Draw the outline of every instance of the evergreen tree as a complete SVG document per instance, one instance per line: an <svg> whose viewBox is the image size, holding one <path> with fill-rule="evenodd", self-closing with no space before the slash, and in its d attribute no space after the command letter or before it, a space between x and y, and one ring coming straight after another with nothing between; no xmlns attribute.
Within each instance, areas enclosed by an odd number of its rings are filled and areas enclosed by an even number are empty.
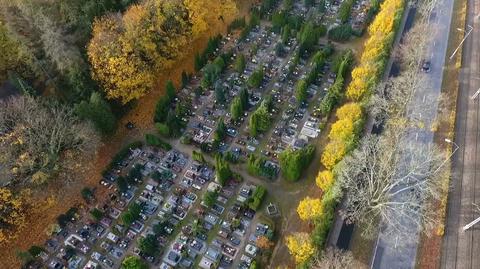
<svg viewBox="0 0 480 269"><path fill-rule="evenodd" d="M224 117L220 118L216 128L215 135L214 134L215 138L214 139L218 141L220 141L224 139L226 135L226 127L223 118Z"/></svg>
<svg viewBox="0 0 480 269"><path fill-rule="evenodd" d="M171 103L174 99L176 94L176 90L174 86L172 81L170 80L168 80L166 84L166 95L170 101Z"/></svg>
<svg viewBox="0 0 480 269"><path fill-rule="evenodd" d="M195 54L195 58L194 67L196 72L200 71L204 65L204 61L203 60L199 53L197 53Z"/></svg>
<svg viewBox="0 0 480 269"><path fill-rule="evenodd" d="M155 108L154 121L155 122L165 122L166 119L169 111L170 109L170 102L169 98L165 95L158 100Z"/></svg>
<svg viewBox="0 0 480 269"><path fill-rule="evenodd" d="M307 93L308 85L305 79L303 79L298 82L295 90L295 94L297 101L298 102L300 103L306 101L307 97Z"/></svg>
<svg viewBox="0 0 480 269"><path fill-rule="evenodd" d="M242 108L242 110L246 110L248 109L249 97L249 93L247 89L246 88L242 88L239 93L240 100Z"/></svg>
<svg viewBox="0 0 480 269"><path fill-rule="evenodd" d="M232 119L236 121L237 120L242 116L243 112L243 108L241 98L238 96L234 98L231 104L230 111Z"/></svg>
<svg viewBox="0 0 480 269"><path fill-rule="evenodd" d="M99 92L93 92L88 102L84 100L75 106L75 111L78 116L82 119L86 119L92 121L94 125L97 130L104 134L111 134L115 130L116 126L116 118L111 110L110 106L102 97Z"/></svg>
<svg viewBox="0 0 480 269"><path fill-rule="evenodd" d="M182 84L182 88L186 87L188 85L189 81L189 77L185 70L183 70L181 76Z"/></svg>
<svg viewBox="0 0 480 269"><path fill-rule="evenodd" d="M228 162L225 161L220 154L215 155L215 159L216 165L215 164L216 173L216 181L222 186L224 186L228 180L232 177L232 172L229 166Z"/></svg>
<svg viewBox="0 0 480 269"><path fill-rule="evenodd" d="M291 28L289 24L288 24L284 26L282 32L282 41L285 45L287 43L290 37Z"/></svg>
<svg viewBox="0 0 480 269"><path fill-rule="evenodd" d="M219 83L216 83L215 88L215 94L216 102L221 105L225 104L226 100L225 93L223 86Z"/></svg>
<svg viewBox="0 0 480 269"><path fill-rule="evenodd" d="M246 65L245 55L241 54L241 53L237 56L235 66L235 70L239 73L243 73L245 69Z"/></svg>

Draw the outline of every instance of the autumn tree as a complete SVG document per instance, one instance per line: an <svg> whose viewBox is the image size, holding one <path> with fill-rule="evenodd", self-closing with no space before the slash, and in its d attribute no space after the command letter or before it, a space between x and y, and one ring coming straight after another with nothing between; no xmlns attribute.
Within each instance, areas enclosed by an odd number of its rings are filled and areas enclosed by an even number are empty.
<svg viewBox="0 0 480 269"><path fill-rule="evenodd" d="M2 152L0 159L1 170L3 179L11 179L13 183L29 183L42 184L55 175L62 175L63 179L68 181L78 175L78 165L94 154L99 143L98 136L90 124L80 121L72 109L58 103L26 96L11 98L0 102L0 148ZM5 184L9 182L1 182Z"/></svg>
<svg viewBox="0 0 480 269"><path fill-rule="evenodd" d="M316 250L314 245L310 237L307 233L296 233L286 237L286 244L288 248L290 253L293 257L297 265L302 264L308 261L314 254Z"/></svg>
<svg viewBox="0 0 480 269"><path fill-rule="evenodd" d="M334 176L332 171L328 170L324 170L317 175L316 180L316 185L325 192L330 189L334 182Z"/></svg>
<svg viewBox="0 0 480 269"><path fill-rule="evenodd" d="M308 220L314 220L318 218L324 213L323 211L323 207L321 199L309 198L311 197L307 196L299 202L297 209L297 212L300 218L301 219L305 221Z"/></svg>
<svg viewBox="0 0 480 269"><path fill-rule="evenodd" d="M88 49L89 60L92 65L93 73L93 77L102 85L108 99L117 99L125 104L132 100L140 98L150 90L154 82L154 76L151 71L152 67L137 54L133 53L132 49L129 50L125 49L131 46L130 42L121 34L126 30L122 28L122 21L118 14L112 14L95 21L93 29L93 37L89 44Z"/></svg>
<svg viewBox="0 0 480 269"><path fill-rule="evenodd" d="M123 16L119 14L110 14L97 19L93 26L92 38L87 48L89 59L92 65L93 76L104 88L107 98L120 100L124 104L132 100L137 99L144 95L153 87L156 72L169 68L172 64L174 59L179 55L179 48L185 46L191 31L191 26L188 20L188 10L179 2L171 2L151 0L130 6Z"/></svg>
<svg viewBox="0 0 480 269"><path fill-rule="evenodd" d="M270 239L263 235L258 237L257 237L256 241L256 245L261 249L266 250L271 249L274 245L274 244Z"/></svg>
<svg viewBox="0 0 480 269"><path fill-rule="evenodd" d="M194 37L198 36L199 34L204 32L208 29L209 25L212 25L215 21L231 18L238 12L235 1L231 0L185 0L183 2L188 12L189 21L192 25L192 32Z"/></svg>
<svg viewBox="0 0 480 269"><path fill-rule="evenodd" d="M353 122L357 121L357 120L361 119L362 115L362 109L360 103L351 102L346 104L345 104L341 107L337 109L336 114L337 118L341 120L344 119L349 119Z"/></svg>
<svg viewBox="0 0 480 269"><path fill-rule="evenodd" d="M329 169L329 170L333 168L339 161L341 161L345 154L346 154L347 148L344 142L339 140L331 140L325 147L321 157L321 161L325 168Z"/></svg>
<svg viewBox="0 0 480 269"><path fill-rule="evenodd" d="M0 244L7 242L14 237L16 233L19 229L25 225L25 210L24 203L21 198L13 194L10 189L2 187L4 188L0 188Z"/></svg>
<svg viewBox="0 0 480 269"><path fill-rule="evenodd" d="M347 119L340 119L333 123L328 137L333 140L337 139L345 142L349 142L353 139L354 133L354 124L350 119L346 118Z"/></svg>
<svg viewBox="0 0 480 269"><path fill-rule="evenodd" d="M393 33L395 26L399 21L403 10L404 1L400 0L383 1L379 12L369 27L368 30L370 36L365 44L360 63L352 72L352 80L347 89L347 97L352 100L358 101L370 93L372 87L377 83L378 77L383 69L385 55L388 55L393 39Z"/></svg>

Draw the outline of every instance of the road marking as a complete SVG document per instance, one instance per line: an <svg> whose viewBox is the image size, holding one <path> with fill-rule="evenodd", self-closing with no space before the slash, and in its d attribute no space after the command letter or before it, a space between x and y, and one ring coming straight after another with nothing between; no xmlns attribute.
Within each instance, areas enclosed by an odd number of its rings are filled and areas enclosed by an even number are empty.
<svg viewBox="0 0 480 269"><path fill-rule="evenodd" d="M478 96L480 93L480 87L471 97L472 100L475 100Z"/></svg>
<svg viewBox="0 0 480 269"><path fill-rule="evenodd" d="M423 96L423 101L421 102L425 103L426 97L426 95Z"/></svg>

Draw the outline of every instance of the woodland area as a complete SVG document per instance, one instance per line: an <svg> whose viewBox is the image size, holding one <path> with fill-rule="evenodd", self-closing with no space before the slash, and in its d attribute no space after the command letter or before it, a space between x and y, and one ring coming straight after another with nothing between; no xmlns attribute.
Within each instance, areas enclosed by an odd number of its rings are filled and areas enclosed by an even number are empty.
<svg viewBox="0 0 480 269"><path fill-rule="evenodd" d="M80 179L80 172L94 156L103 140L115 133L118 119L135 104L138 99L154 89L158 74L171 67L182 54L185 47L207 30L210 21L233 17L238 11L234 0L85 0L46 1L42 0L15 0L0 2L0 85L2 92L6 89L16 89L13 94L0 99L0 148L4 154L0 158L0 244L7 242L16 236L17 230L25 225L25 216L32 208L29 193L51 183L62 184Z"/></svg>

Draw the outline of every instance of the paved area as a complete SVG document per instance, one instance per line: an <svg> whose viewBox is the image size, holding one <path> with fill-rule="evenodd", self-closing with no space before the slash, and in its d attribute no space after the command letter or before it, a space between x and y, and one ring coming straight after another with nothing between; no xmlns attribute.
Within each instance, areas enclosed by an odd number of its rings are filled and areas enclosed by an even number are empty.
<svg viewBox="0 0 480 269"><path fill-rule="evenodd" d="M424 123L424 128L415 128L410 130L408 140L427 144L433 142L433 134L430 130L429 126L431 126L437 115L437 110L443 75L443 69L448 42L449 31L453 8L453 0L439 0L437 6L433 12L429 20L431 34L432 38L428 47L425 59L431 61L431 70L428 76L428 87L418 90L409 107L409 117L416 119ZM375 248L371 267L377 269L385 268L394 269L414 268L415 266L418 243L419 238L418 233L418 228L412 223L408 223L405 218L406 225L411 227L411 233L406 237L401 237L397 234L387 224L382 224Z"/></svg>
<svg viewBox="0 0 480 269"><path fill-rule="evenodd" d="M477 168L480 164L480 137L478 121L480 120L480 104L478 100L471 100L471 96L480 88L480 55L479 51L480 45L480 23L476 14L480 14L480 3L475 0L468 0L467 23L475 28L465 42L462 60L462 69L460 73L460 85L457 106L455 133L455 142L461 147L453 160L452 167L451 189L449 195L446 230L443 243L441 268L453 269L474 268L480 268L480 224L475 226L465 232L461 230L463 226L480 216L480 212L476 210L473 203L480 204L480 172Z"/></svg>

